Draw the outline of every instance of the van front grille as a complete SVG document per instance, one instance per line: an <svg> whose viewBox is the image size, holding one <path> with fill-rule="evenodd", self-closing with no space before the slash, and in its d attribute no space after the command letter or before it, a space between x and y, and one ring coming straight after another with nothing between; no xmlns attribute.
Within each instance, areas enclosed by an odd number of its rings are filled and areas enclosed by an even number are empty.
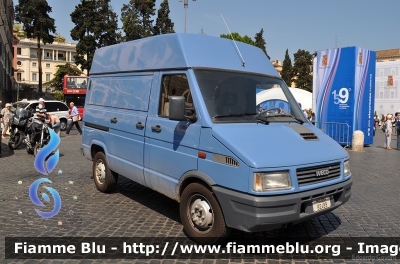
<svg viewBox="0 0 400 264"><path fill-rule="evenodd" d="M314 184L339 178L341 174L341 168L340 163L335 163L333 164L329 164L297 169L296 172L297 178L299 186L303 186L307 185Z"/></svg>
<svg viewBox="0 0 400 264"><path fill-rule="evenodd" d="M213 161L216 162L224 164L231 166L239 167L239 162L237 161L233 158L228 156L217 154L213 154Z"/></svg>

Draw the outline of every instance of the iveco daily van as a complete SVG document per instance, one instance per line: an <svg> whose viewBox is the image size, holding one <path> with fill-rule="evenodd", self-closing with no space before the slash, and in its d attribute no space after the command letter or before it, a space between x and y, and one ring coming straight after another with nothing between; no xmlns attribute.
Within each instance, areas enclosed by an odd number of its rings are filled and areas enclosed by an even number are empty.
<svg viewBox="0 0 400 264"><path fill-rule="evenodd" d="M350 198L352 181L347 152L333 140L310 123L305 117L288 88L261 49L245 44L221 38L196 34L168 34L123 43L96 50L90 73L90 79L85 105L85 116L83 124L82 149L84 156L93 161L93 175L96 188L103 192L112 192L117 183L119 174L169 197L179 202L181 220L187 235L196 242L209 238L208 243L216 243L228 235L231 228L252 232L274 229L301 222L331 211L343 204ZM276 89L279 98L267 98L262 109L256 103L257 94L270 89Z"/></svg>

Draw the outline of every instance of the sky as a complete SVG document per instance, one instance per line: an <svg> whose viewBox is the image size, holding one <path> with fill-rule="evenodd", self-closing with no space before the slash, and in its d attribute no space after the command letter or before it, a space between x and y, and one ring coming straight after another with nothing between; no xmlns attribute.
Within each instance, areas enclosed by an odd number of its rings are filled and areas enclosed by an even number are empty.
<svg viewBox="0 0 400 264"><path fill-rule="evenodd" d="M229 33L220 15L225 18L231 32L237 32L241 35L247 35L252 38L263 28L267 52L271 59L283 61L287 48L293 64L293 53L301 49L311 52L339 47L356 46L373 50L400 49L400 0L394 0L301 0L209 0L189 0L187 11L186 26L186 33L203 34L214 36ZM74 42L70 36L70 31L74 26L70 19L70 15L81 0L46 0L52 8L51 17L55 19L55 24L58 32L69 42ZM169 0L170 18L175 23L174 30L178 33L184 33L184 4L178 0ZM130 0L111 0L112 9L118 14L119 26L121 27L120 15L122 4L127 4ZM162 0L156 0L156 9L158 10ZM18 4L18 0L14 0L14 6Z"/></svg>

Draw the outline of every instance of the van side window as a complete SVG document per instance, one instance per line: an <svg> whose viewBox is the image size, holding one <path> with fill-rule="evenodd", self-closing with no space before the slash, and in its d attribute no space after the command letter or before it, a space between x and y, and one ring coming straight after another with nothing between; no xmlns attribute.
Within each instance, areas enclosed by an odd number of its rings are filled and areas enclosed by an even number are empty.
<svg viewBox="0 0 400 264"><path fill-rule="evenodd" d="M160 117L164 117L169 118L169 101L168 96L185 96L185 108L187 108L187 112L186 115L190 116L195 113L193 101L189 87L188 81L186 75L182 74L178 75L165 75L162 77L159 108L158 114Z"/></svg>

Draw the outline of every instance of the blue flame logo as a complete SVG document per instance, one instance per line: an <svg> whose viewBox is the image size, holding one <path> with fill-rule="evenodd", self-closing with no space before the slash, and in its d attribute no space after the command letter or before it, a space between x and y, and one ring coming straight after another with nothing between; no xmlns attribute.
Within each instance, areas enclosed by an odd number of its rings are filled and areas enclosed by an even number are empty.
<svg viewBox="0 0 400 264"><path fill-rule="evenodd" d="M61 199L57 191L54 189L50 187L45 186L46 189L50 192L54 199L54 209L50 212L43 212L37 209L34 210L42 217L45 218L50 218L57 214L60 211L61 207ZM46 206L42 203L37 195L37 191L40 184L44 182L52 183L49 179L45 178L42 178L37 180L30 186L29 193L30 198L35 205L43 207L43 206ZM49 196L45 193L42 193L42 198L47 202L51 201L50 200Z"/></svg>
<svg viewBox="0 0 400 264"><path fill-rule="evenodd" d="M55 167L58 162L59 158L59 150L57 150L53 155L52 153L57 147L58 146L60 142L60 138L58 136L53 130L49 128L50 138L50 139L49 143L40 150L37 154L34 163L34 165L37 171L44 175L48 175ZM47 160L46 162L46 159L50 154L52 154ZM47 170L46 171L45 165L45 161L46 163Z"/></svg>

